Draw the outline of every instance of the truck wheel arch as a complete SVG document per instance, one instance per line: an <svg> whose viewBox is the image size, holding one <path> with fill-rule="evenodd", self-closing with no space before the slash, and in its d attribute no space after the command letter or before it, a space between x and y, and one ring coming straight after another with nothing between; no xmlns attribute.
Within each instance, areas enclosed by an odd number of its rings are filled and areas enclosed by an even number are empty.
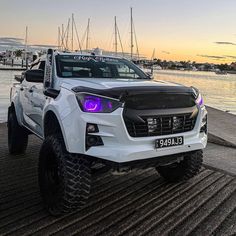
<svg viewBox="0 0 236 236"><path fill-rule="evenodd" d="M16 115L17 120L19 124L20 125L22 126L21 108L19 106L17 107L14 102L11 102L11 104L8 109L8 120L9 118L9 113L10 111L14 111Z"/></svg>
<svg viewBox="0 0 236 236"><path fill-rule="evenodd" d="M57 117L55 113L53 111L49 110L50 111L47 111L44 117L43 128L44 126L44 138L45 138L50 135L57 134L55 133L60 133L62 136L63 137L66 148L68 150L67 144L63 130L58 118Z"/></svg>
<svg viewBox="0 0 236 236"><path fill-rule="evenodd" d="M14 103L12 102L10 106L8 108L8 115L7 120L9 120L9 116L10 112L14 112L12 111L16 112L15 109Z"/></svg>

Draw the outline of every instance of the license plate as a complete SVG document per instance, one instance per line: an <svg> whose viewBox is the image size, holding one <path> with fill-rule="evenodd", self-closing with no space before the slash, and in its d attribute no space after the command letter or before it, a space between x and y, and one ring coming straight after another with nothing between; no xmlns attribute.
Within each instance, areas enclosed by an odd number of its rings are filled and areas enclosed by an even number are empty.
<svg viewBox="0 0 236 236"><path fill-rule="evenodd" d="M175 137L167 138L157 139L155 142L155 147L156 149L168 147L175 146L179 146L184 144L184 141L183 136L177 136L179 137Z"/></svg>

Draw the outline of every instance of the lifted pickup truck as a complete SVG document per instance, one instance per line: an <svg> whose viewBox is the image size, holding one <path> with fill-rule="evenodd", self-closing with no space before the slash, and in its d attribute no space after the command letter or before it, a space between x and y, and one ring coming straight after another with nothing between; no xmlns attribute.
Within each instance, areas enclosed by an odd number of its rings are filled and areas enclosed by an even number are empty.
<svg viewBox="0 0 236 236"><path fill-rule="evenodd" d="M45 205L51 214L56 215L70 212L83 206L89 196L91 181L91 168L94 163L102 163L110 166L117 171L135 168L155 167L161 176L170 181L183 181L193 177L198 173L202 165L203 155L202 149L206 148L207 140L207 113L201 96L197 89L163 81L154 81L145 73L131 62L122 58L92 55L84 55L73 53L62 53L49 49L47 55L38 59L32 64L31 69L25 72L21 82L13 87L11 91L11 103L8 116L8 131L9 151L13 154L24 153L27 147L28 135L33 133L43 140L39 156L38 176L41 194Z"/></svg>

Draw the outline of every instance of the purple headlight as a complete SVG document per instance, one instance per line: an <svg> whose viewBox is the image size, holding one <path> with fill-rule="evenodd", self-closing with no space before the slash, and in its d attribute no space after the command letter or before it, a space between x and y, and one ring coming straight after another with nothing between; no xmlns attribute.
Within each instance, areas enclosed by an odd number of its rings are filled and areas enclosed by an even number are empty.
<svg viewBox="0 0 236 236"><path fill-rule="evenodd" d="M203 104L203 99L201 95L202 94L199 94L197 99L196 100L196 104L198 104L200 106L204 105Z"/></svg>
<svg viewBox="0 0 236 236"><path fill-rule="evenodd" d="M77 94L76 96L82 111L86 112L95 113L108 113L112 112L122 105L121 104L119 101L112 99L104 97L97 96L88 94Z"/></svg>
<svg viewBox="0 0 236 236"><path fill-rule="evenodd" d="M102 103L101 98L92 96L85 96L84 98L83 105L84 111L89 112L98 112L102 110Z"/></svg>

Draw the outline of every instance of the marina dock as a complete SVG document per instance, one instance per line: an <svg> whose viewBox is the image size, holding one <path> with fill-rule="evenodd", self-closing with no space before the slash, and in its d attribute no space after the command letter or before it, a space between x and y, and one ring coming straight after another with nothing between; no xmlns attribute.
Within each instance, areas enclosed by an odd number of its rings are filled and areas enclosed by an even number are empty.
<svg viewBox="0 0 236 236"><path fill-rule="evenodd" d="M42 141L34 136L30 136L28 149L24 155L12 156L8 154L7 141L7 128L6 123L0 125L0 235L47 235L55 233L59 235L130 235L185 235L189 234L196 235L231 235L236 233L236 172L227 171L227 165L219 169L217 163L217 155L228 155L231 160L236 159L236 148L223 146L222 140L229 146L234 142L236 126L231 127L227 125L215 126L211 125L213 119L229 119L236 120L236 116L213 109L209 109L209 131L214 137L214 144L210 143L205 153L207 163L196 177L185 183L171 184L164 181L153 168L145 170L136 170L122 176L115 176L104 168L94 168L92 191L88 204L83 210L58 218L52 217L44 210L39 192L37 180L37 162L40 146ZM217 138L218 131L222 134L222 138ZM233 136L229 133L230 129Z"/></svg>

